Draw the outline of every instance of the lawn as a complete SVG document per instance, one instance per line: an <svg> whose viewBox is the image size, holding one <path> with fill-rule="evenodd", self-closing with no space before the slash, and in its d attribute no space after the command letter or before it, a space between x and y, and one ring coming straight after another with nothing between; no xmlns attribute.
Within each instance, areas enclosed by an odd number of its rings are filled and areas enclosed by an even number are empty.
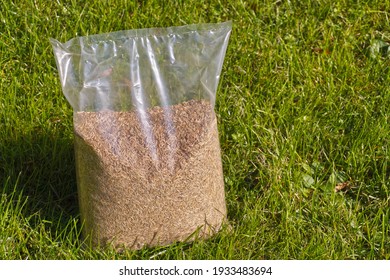
<svg viewBox="0 0 390 280"><path fill-rule="evenodd" d="M390 167L389 163L390 109L390 1L334 1L330 0L286 1L275 0L163 1L91 1L2 0L0 9L0 259L390 259ZM216 104L230 229L225 229L209 240L131 251L118 252L109 248L92 249L80 236L81 227L78 206L73 144L72 109L63 96L49 37L55 38L62 42L78 36L129 29L182 25L194 23L220 22L233 20L233 28L218 89Z"/></svg>

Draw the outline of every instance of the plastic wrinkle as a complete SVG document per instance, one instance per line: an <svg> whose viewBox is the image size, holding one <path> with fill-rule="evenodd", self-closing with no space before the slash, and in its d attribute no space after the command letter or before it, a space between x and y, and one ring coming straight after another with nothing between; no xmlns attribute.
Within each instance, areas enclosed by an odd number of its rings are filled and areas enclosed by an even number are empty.
<svg viewBox="0 0 390 280"><path fill-rule="evenodd" d="M93 111L110 110L114 111L145 110L154 106L160 106L164 107L193 99L206 99L214 104L216 91L231 29L231 21L217 24L203 24L164 28L156 28L120 31L74 38L65 43L61 43L54 39L50 39L54 52L64 94L75 111Z"/></svg>

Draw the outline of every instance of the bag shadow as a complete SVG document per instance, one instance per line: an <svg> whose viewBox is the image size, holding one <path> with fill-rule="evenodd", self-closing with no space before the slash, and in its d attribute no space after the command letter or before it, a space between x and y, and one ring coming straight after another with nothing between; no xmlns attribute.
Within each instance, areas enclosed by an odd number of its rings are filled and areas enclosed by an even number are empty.
<svg viewBox="0 0 390 280"><path fill-rule="evenodd" d="M27 219L32 227L41 221L48 221L52 230L57 231L65 229L70 219L77 217L79 212L78 207L76 177L74 159L73 136L63 128L51 130L39 128L34 131L29 131L4 139L0 139L0 193L7 195L15 200L14 204L18 203L17 198L20 198L26 201L21 212L23 216Z"/></svg>

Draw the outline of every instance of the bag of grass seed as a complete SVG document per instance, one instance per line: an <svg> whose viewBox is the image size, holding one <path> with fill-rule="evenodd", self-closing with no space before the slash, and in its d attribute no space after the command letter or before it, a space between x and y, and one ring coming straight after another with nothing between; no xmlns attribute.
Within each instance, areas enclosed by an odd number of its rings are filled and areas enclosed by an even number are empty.
<svg viewBox="0 0 390 280"><path fill-rule="evenodd" d="M216 117L214 111L217 87L231 29L231 22L216 24L203 24L164 28L157 28L123 31L75 38L65 43L51 39L64 95L74 110L74 134L79 202L84 233L96 245L110 244L135 249L145 246L163 245L178 241L190 240L195 237L208 237L218 231L226 217L226 209L221 159Z"/></svg>

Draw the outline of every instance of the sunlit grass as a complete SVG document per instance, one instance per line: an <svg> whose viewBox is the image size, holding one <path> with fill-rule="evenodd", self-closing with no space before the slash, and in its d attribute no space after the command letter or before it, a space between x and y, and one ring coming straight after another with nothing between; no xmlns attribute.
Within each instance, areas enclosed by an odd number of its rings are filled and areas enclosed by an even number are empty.
<svg viewBox="0 0 390 280"><path fill-rule="evenodd" d="M390 1L337 1L211 1L206 5L199 1L97 1L16 1L5 0L0 6L0 259L287 259L390 259L389 139L390 75L390 26L389 21ZM77 36L135 28L179 25L202 22L218 22L233 20L233 30L223 69L218 93L216 110L218 115L230 227L209 240L136 251L115 252L111 249L92 250L80 237L81 226L78 213L73 147L72 111L62 94L49 36L63 42ZM343 183L347 186L346 191L334 192L336 185Z"/></svg>

